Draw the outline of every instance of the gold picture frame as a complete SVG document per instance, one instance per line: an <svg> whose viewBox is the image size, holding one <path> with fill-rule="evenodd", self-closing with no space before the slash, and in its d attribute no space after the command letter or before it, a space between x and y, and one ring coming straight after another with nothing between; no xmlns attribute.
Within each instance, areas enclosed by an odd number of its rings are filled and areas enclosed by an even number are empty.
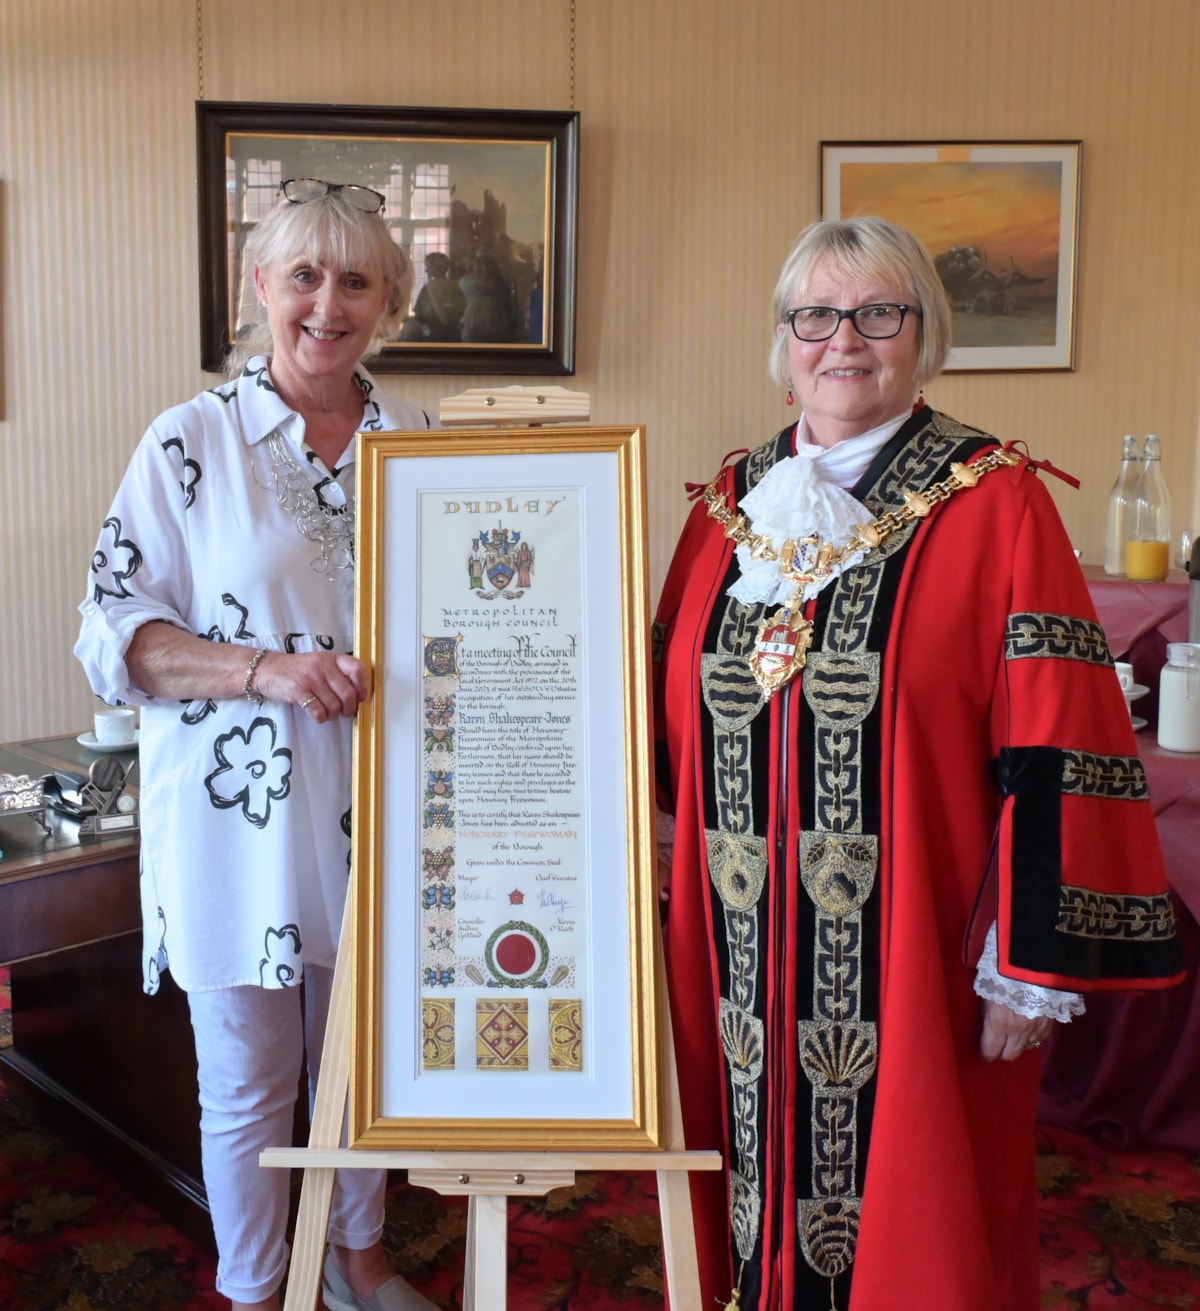
<svg viewBox="0 0 1200 1311"><path fill-rule="evenodd" d="M352 1031L349 1143L362 1149L653 1150L661 1146L657 903L650 734L649 625L642 428L558 427L359 434L356 614L359 653L373 671L373 695L359 710L354 763Z"/></svg>

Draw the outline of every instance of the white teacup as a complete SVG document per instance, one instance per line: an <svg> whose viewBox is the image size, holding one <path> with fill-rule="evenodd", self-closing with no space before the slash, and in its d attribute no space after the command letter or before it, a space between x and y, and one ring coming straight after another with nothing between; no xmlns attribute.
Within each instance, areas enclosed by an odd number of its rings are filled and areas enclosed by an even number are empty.
<svg viewBox="0 0 1200 1311"><path fill-rule="evenodd" d="M1133 690L1135 683L1132 663L1115 661L1114 665L1122 692L1128 694Z"/></svg>
<svg viewBox="0 0 1200 1311"><path fill-rule="evenodd" d="M97 743L108 746L117 746L133 743L136 729L136 710L126 707L100 709L94 713L94 732Z"/></svg>

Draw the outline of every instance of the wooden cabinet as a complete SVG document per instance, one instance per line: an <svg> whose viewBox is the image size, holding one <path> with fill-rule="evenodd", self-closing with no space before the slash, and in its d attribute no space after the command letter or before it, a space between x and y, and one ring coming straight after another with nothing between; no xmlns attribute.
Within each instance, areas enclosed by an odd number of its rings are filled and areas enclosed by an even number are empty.
<svg viewBox="0 0 1200 1311"><path fill-rule="evenodd" d="M185 996L167 976L157 996L142 992L137 835L125 834L79 841L77 824L47 811L48 835L27 815L0 818L0 960L11 972L13 1043L0 1053L0 1079L15 1090L34 1088L68 1110L90 1149L117 1166L144 1198L185 1231L211 1248L212 1240L201 1176L195 1055ZM0 746L0 771L37 777L53 771L85 774L94 758L72 738L54 738Z"/></svg>

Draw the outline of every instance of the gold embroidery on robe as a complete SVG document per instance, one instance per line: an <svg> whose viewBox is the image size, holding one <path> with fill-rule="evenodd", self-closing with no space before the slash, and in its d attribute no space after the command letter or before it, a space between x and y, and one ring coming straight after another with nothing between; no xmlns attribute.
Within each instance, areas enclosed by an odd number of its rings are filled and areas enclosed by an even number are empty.
<svg viewBox="0 0 1200 1311"><path fill-rule="evenodd" d="M1104 632L1099 624L1082 618L1048 613L1021 612L1009 615L1005 635L1005 658L1010 661L1029 658L1068 659L1097 665L1112 666L1112 659Z"/></svg>
<svg viewBox="0 0 1200 1311"><path fill-rule="evenodd" d="M1131 941L1166 940L1175 937L1174 913L1168 894L1145 897L1101 893L1069 885L1060 889L1057 931L1079 937L1099 939L1119 939Z"/></svg>
<svg viewBox="0 0 1200 1311"><path fill-rule="evenodd" d="M1065 751L1063 757L1062 792L1066 795L1107 798L1113 800L1149 800L1149 791L1143 763L1137 756L1104 755L1079 751Z"/></svg>

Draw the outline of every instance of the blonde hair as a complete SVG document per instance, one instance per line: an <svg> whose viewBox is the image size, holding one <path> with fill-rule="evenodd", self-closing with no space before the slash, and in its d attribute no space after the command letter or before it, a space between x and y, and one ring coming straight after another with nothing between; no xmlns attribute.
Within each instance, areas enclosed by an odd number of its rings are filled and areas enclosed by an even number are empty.
<svg viewBox="0 0 1200 1311"><path fill-rule="evenodd" d="M774 325L786 324L785 312L805 303L806 289L819 265L839 276L855 281L894 284L922 311L918 319L919 349L914 383L918 389L940 374L951 346L951 311L941 280L926 249L909 231L887 220L871 216L858 216L844 220L822 220L811 225L798 236L780 272L772 303ZM791 329L776 333L769 354L769 374L782 388L789 385L787 374L787 334Z"/></svg>
<svg viewBox="0 0 1200 1311"><path fill-rule="evenodd" d="M376 354L397 332L408 310L414 280L411 261L394 241L381 215L360 210L335 191L320 198L298 204L283 200L253 228L245 249L247 263L266 270L275 264L303 258L321 267L372 272L383 279L389 295L364 356ZM270 354L274 344L266 314L232 345L226 360L226 373L235 377L254 354Z"/></svg>

